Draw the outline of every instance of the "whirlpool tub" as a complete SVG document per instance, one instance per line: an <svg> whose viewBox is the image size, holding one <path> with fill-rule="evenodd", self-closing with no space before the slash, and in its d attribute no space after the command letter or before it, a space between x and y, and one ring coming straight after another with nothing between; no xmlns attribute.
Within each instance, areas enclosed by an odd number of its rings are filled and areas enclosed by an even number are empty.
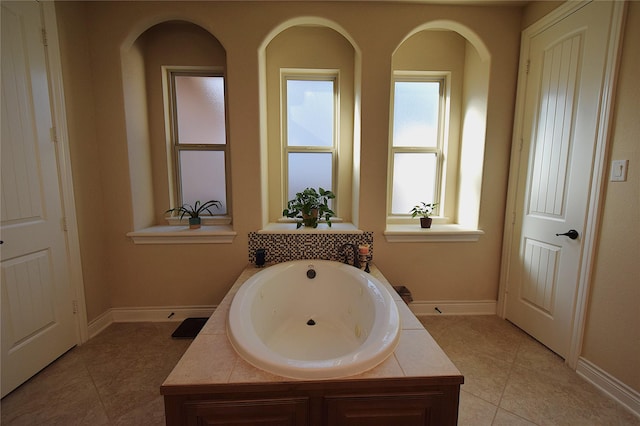
<svg viewBox="0 0 640 426"><path fill-rule="evenodd" d="M301 260L277 264L255 274L240 287L231 304L227 325L229 338L237 353L254 366L281 376L299 379L329 379L354 375L369 370L383 361L395 350L399 337L400 321L397 307L386 286L374 277L354 267L337 262L318 260Z"/></svg>

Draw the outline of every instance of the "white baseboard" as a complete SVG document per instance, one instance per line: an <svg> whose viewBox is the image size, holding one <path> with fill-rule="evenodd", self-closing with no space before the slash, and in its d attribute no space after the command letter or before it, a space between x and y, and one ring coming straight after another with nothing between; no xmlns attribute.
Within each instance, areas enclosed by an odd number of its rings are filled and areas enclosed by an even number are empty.
<svg viewBox="0 0 640 426"><path fill-rule="evenodd" d="M114 322L150 322L181 321L190 317L209 317L217 306L181 306L179 307L149 307L127 308L111 308L93 320L88 325L88 332L89 338L93 338ZM433 302L421 301L410 302L409 307L415 315L495 315L497 301L490 300L484 301L437 301ZM435 308L440 309L440 314Z"/></svg>
<svg viewBox="0 0 640 426"><path fill-rule="evenodd" d="M107 311L97 317L88 323L88 338L90 339L96 336L114 322L113 317L111 310L107 310Z"/></svg>
<svg viewBox="0 0 640 426"><path fill-rule="evenodd" d="M209 317L214 311L217 306L182 306L178 307L149 307L127 308L114 308L110 309L90 322L88 326L89 338L95 337L112 323L123 322L178 322L191 317Z"/></svg>
<svg viewBox="0 0 640 426"><path fill-rule="evenodd" d="M493 300L478 300L476 301L414 301L409 304L409 307L416 316L425 315L496 315L497 301Z"/></svg>
<svg viewBox="0 0 640 426"><path fill-rule="evenodd" d="M584 358L580 357L577 364L576 371L579 375L628 409L635 415L640 418L640 393L631 388L600 368Z"/></svg>

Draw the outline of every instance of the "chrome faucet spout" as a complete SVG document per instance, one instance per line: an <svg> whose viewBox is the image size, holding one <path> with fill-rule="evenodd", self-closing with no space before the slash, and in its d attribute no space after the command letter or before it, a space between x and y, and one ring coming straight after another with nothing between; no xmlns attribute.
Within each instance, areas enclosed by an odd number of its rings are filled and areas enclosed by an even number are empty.
<svg viewBox="0 0 640 426"><path fill-rule="evenodd" d="M361 265L360 264L358 254L358 248L356 244L348 243L347 243L342 246L340 250L343 254L345 256L345 260L344 263L348 264L348 257L345 249L349 248L349 246L352 250L353 260L353 266L359 269Z"/></svg>

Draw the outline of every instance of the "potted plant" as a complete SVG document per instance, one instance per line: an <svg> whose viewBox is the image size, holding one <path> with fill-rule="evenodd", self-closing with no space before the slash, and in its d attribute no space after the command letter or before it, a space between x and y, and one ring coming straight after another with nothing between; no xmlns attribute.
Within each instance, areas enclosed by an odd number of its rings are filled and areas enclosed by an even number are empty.
<svg viewBox="0 0 640 426"><path fill-rule="evenodd" d="M420 219L421 228L430 228L432 223L432 219L430 216L435 208L439 203L429 203L422 202L412 208L410 212L413 218L417 216L421 216Z"/></svg>
<svg viewBox="0 0 640 426"><path fill-rule="evenodd" d="M198 200L192 205L186 203L178 207L169 209L164 213L171 213L180 214L180 220L186 215L189 215L189 229L198 229L201 225L201 220L200 215L205 211L212 215L214 214L210 209L213 207L221 208L221 203L216 200L210 200L202 203Z"/></svg>
<svg viewBox="0 0 640 426"><path fill-rule="evenodd" d="M334 199L335 195L332 191L321 188L316 189L308 187L301 192L296 193L296 197L288 201L287 206L283 211L283 216L296 219L298 229L303 225L308 227L317 228L319 219L324 219L331 228L330 218L336 215L329 207L328 204L329 200Z"/></svg>

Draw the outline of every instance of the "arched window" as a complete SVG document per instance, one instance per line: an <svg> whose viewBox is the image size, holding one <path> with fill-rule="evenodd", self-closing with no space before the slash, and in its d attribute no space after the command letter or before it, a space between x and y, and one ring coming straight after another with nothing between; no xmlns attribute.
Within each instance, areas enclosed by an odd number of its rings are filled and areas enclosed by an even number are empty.
<svg viewBox="0 0 640 426"><path fill-rule="evenodd" d="M403 225L413 224L418 220L411 217L410 209L421 202L438 204L433 213L434 223L441 231L477 230L478 222L481 179L484 159L485 129L490 60L484 45L476 40L469 40L454 23L434 23L417 30L405 39L394 52L392 61L387 212L387 239L391 240L401 232Z"/></svg>
<svg viewBox="0 0 640 426"><path fill-rule="evenodd" d="M262 144L265 190L268 195L263 198L264 224L285 223L291 221L281 215L289 199L306 187L323 188L336 194L334 209L339 221L354 222L354 181L354 165L359 160L354 153L359 146L359 130L355 104L356 94L359 89L356 85L357 50L345 36L325 22L316 22L310 17L284 25L265 41L261 56L262 98L261 125L264 130Z"/></svg>
<svg viewBox="0 0 640 426"><path fill-rule="evenodd" d="M231 205L230 198L229 141L227 137L225 88L226 66L226 51L212 34L195 24L182 21L169 21L154 25L139 35L129 48L122 49L122 69L134 222L133 226L135 231L167 223L165 210L184 204L215 199L221 202L221 206L212 213L219 215L203 223L230 223ZM170 224L180 224L180 219L173 219Z"/></svg>

